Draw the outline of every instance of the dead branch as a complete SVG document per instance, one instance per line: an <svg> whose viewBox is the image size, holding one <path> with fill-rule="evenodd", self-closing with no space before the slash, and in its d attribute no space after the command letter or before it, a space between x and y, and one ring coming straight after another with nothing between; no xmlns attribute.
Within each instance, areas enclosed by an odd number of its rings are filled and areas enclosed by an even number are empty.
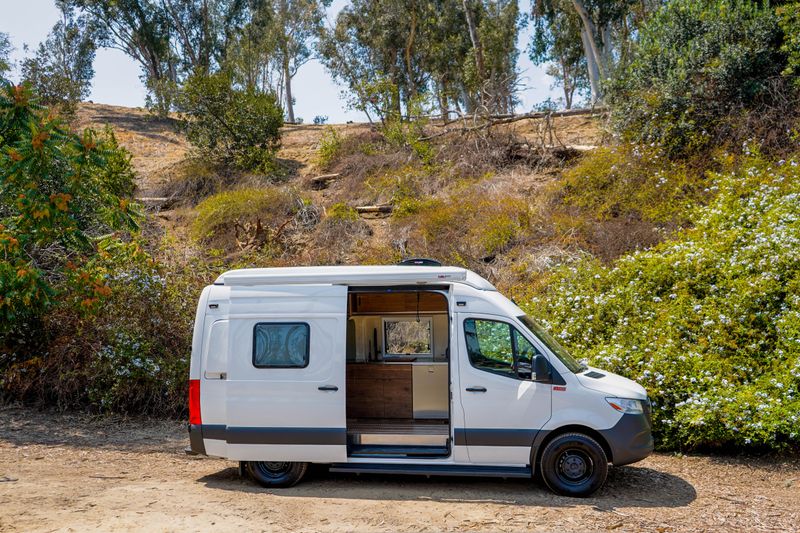
<svg viewBox="0 0 800 533"><path fill-rule="evenodd" d="M469 133L486 129L500 125L508 124L522 120L535 119L550 119L558 117L563 117L583 115L601 114L608 109L604 107L595 107L597 108L577 109L553 112L548 111L544 112L533 112L510 116L505 116L501 115L494 119L492 115L480 118L485 118L485 122L472 126L466 126L459 128L452 128L427 136L418 138L419 141L426 141L452 133ZM474 116L474 120L478 121L478 116Z"/></svg>

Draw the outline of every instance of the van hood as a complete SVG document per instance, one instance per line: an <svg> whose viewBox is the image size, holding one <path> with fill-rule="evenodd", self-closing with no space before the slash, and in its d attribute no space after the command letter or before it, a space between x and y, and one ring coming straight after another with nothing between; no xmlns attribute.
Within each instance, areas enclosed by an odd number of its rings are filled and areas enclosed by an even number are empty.
<svg viewBox="0 0 800 533"><path fill-rule="evenodd" d="M611 397L615 397L646 400L647 396L646 390L640 385L634 381L629 379L597 368L589 367L586 371L576 375L580 384L589 389L604 393Z"/></svg>

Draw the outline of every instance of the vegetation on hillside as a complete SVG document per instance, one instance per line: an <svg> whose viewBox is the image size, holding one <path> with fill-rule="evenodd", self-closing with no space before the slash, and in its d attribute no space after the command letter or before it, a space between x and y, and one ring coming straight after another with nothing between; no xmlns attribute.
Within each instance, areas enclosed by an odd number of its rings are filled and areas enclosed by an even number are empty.
<svg viewBox="0 0 800 533"><path fill-rule="evenodd" d="M549 64L564 90L564 105L583 99L609 106L610 143L585 153L496 124L517 105L517 34L527 19L518 1L354 2L325 30L320 23L327 2L209 2L215 9L202 10L197 2L165 3L137 0L118 2L69 1L96 30L97 43L121 47L141 61L156 112L179 111L194 151L165 190L182 196L180 209L159 219L142 215L132 199L134 178L128 157L111 132L71 134L25 85L6 85L0 101L0 317L0 389L4 398L107 412L178 414L182 413L194 295L224 268L299 264L390 263L408 255L432 257L478 271L544 321L579 357L642 382L653 400L657 443L663 449L800 450L800 247L800 159L798 147L798 7L731 0L636 2L538 0L530 5L534 29L530 57ZM377 119L372 128L321 127L317 157L303 163L278 158L283 120L292 118L291 79L298 66L316 54L346 88L350 104ZM376 222L355 209L368 205L392 212ZM328 175L318 183L296 172L301 164ZM448 125L444 121L468 114L470 120ZM0 40L0 70L6 63Z"/></svg>

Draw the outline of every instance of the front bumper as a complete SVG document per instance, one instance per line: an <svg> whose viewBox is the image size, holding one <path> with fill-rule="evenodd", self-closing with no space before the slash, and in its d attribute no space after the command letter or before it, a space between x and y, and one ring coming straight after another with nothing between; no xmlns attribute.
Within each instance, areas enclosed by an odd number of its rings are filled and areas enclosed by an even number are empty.
<svg viewBox="0 0 800 533"><path fill-rule="evenodd" d="M613 465L618 466L629 464L642 460L651 454L654 449L654 443L652 435L652 425L649 412L641 414L623 414L615 426L609 429L599 431L609 445L612 454L611 461Z"/></svg>

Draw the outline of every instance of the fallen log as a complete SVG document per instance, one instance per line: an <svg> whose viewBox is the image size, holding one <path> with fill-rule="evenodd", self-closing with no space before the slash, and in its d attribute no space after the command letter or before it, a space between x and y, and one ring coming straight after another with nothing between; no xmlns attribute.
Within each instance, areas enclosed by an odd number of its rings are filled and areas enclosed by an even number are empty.
<svg viewBox="0 0 800 533"><path fill-rule="evenodd" d="M597 108L577 109L558 111L532 112L516 115L505 115L495 118L491 116L487 117L485 122L472 126L467 126L456 128L449 128L434 134L418 138L419 141L426 141L452 133L468 133L490 128L495 126L513 123L518 121L532 119L546 119L560 117L565 117L583 115L603 114L608 109L604 107L595 107ZM481 117L475 116L475 120Z"/></svg>
<svg viewBox="0 0 800 533"><path fill-rule="evenodd" d="M393 209L393 205L373 205L371 206L359 206L354 209L360 214L390 214Z"/></svg>
<svg viewBox="0 0 800 533"><path fill-rule="evenodd" d="M313 189L317 190L327 188L330 182L340 177L340 173L333 173L331 174L326 174L318 176L311 178L310 182Z"/></svg>

